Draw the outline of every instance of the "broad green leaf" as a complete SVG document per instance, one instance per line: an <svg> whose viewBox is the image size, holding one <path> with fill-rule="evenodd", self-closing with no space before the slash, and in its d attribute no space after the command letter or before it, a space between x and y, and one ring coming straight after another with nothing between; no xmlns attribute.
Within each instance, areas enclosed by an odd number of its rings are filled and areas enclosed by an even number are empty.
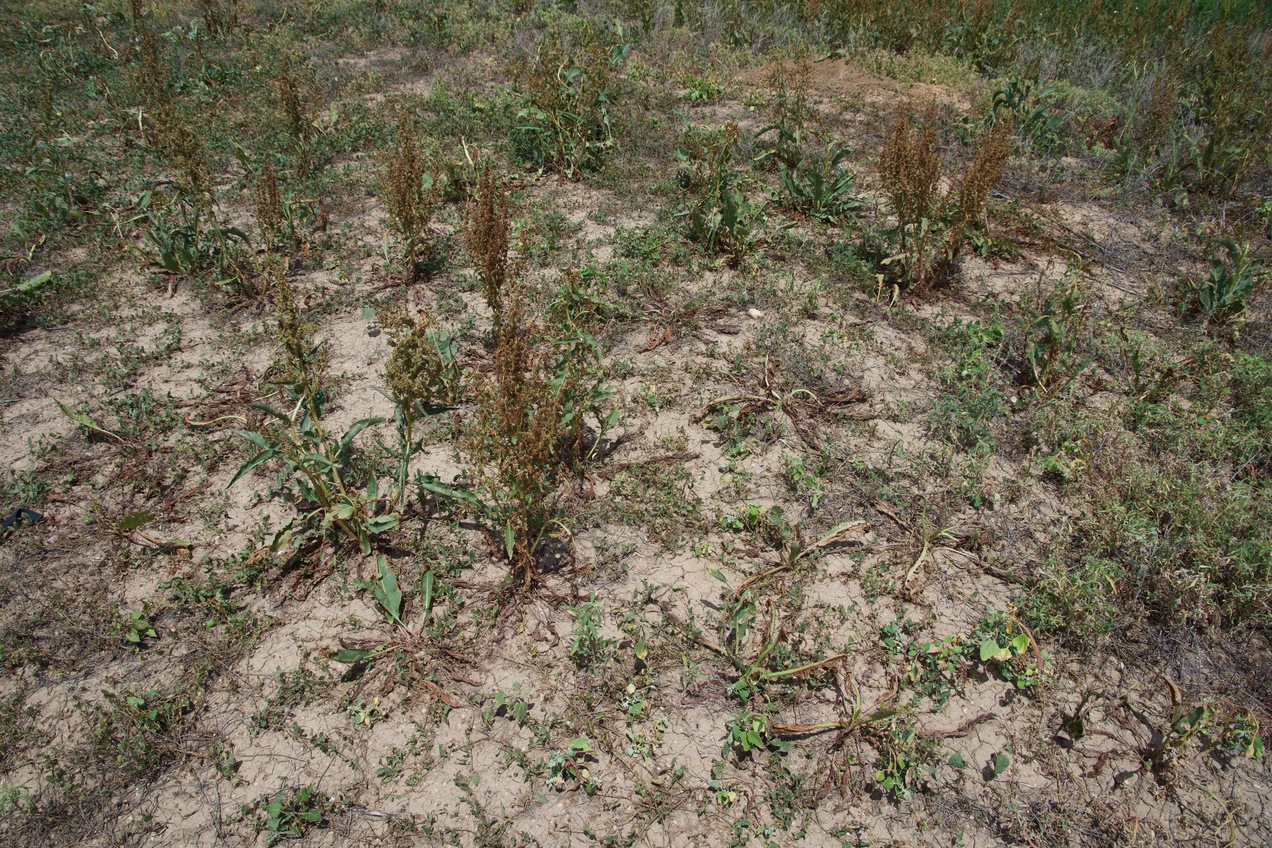
<svg viewBox="0 0 1272 848"><path fill-rule="evenodd" d="M417 485L420 489L437 495L445 499L461 501L472 506L482 513L489 513L489 509L476 495L466 489L441 483L435 478L426 475L418 474L415 479Z"/></svg>
<svg viewBox="0 0 1272 848"><path fill-rule="evenodd" d="M239 436L243 438L259 448L263 450L268 449L270 445L266 438L261 434L256 432L239 430L234 432Z"/></svg>
<svg viewBox="0 0 1272 848"><path fill-rule="evenodd" d="M59 401L54 400L62 412L73 421L83 427L110 437L123 444L124 439L118 435L102 427L91 417L85 413L70 409Z"/></svg>
<svg viewBox="0 0 1272 848"><path fill-rule="evenodd" d="M1007 770L1010 765L1010 759L1006 753L1001 752L995 756L993 763L994 776L999 776Z"/></svg>
<svg viewBox="0 0 1272 848"><path fill-rule="evenodd" d="M987 661L997 656L1001 649L996 640L992 639L986 639L979 645L979 655L982 662Z"/></svg>
<svg viewBox="0 0 1272 848"><path fill-rule="evenodd" d="M377 560L377 565L379 573L377 582L373 586L373 594L392 620L401 626L402 622L400 618L403 596L398 587L396 575L389 566L385 557L381 555Z"/></svg>
<svg viewBox="0 0 1272 848"><path fill-rule="evenodd" d="M333 658L335 661L346 664L352 664L369 659L376 655L378 651L370 650L366 650L345 649L336 653Z"/></svg>
<svg viewBox="0 0 1272 848"><path fill-rule="evenodd" d="M249 408L254 408L279 419L286 424L292 422L289 416L266 404L265 403L248 403Z"/></svg>
<svg viewBox="0 0 1272 848"><path fill-rule="evenodd" d="M395 514L388 514L390 515L378 516L369 518L365 521L364 525L369 533L374 534L379 534L397 528L400 524L400 518Z"/></svg>
<svg viewBox="0 0 1272 848"><path fill-rule="evenodd" d="M424 573L421 582L420 593L424 612L426 616L430 613L432 604L435 585L436 580L434 572L430 569Z"/></svg>
<svg viewBox="0 0 1272 848"><path fill-rule="evenodd" d="M948 764L953 767L959 769L963 769L967 767L967 763L959 753L954 753L947 760Z"/></svg>
<svg viewBox="0 0 1272 848"><path fill-rule="evenodd" d="M244 475L263 463L280 455L279 451L273 448L269 448L257 454L242 465L227 485L228 488Z"/></svg>
<svg viewBox="0 0 1272 848"><path fill-rule="evenodd" d="M383 423L385 419L381 417L373 417L360 420L352 424L340 439L339 442L341 453L347 450L356 436L368 427Z"/></svg>
<svg viewBox="0 0 1272 848"><path fill-rule="evenodd" d="M134 511L125 515L118 525L118 532L122 534L126 534L144 525L153 521L153 516L150 512L144 511Z"/></svg>
<svg viewBox="0 0 1272 848"><path fill-rule="evenodd" d="M308 453L300 458L300 462L304 464L325 470L329 470L335 467L335 463L327 457L318 453Z"/></svg>
<svg viewBox="0 0 1272 848"><path fill-rule="evenodd" d="M727 585L728 581L724 574L716 568L708 568L708 573L714 578Z"/></svg>
<svg viewBox="0 0 1272 848"><path fill-rule="evenodd" d="M39 289L51 279L54 273L50 270L47 270L42 273L32 278L21 283L13 289L2 293L7 295L10 291L22 294L29 294Z"/></svg>

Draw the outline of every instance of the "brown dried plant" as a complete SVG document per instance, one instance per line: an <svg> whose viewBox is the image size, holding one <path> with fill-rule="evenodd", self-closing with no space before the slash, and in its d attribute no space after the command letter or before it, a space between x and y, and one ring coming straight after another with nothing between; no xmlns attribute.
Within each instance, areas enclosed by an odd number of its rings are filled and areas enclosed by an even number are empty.
<svg viewBox="0 0 1272 848"><path fill-rule="evenodd" d="M998 121L986 136L955 187L945 192L941 191L942 165L938 151L935 109L929 107L921 123L916 126L906 114L899 116L888 130L879 161L880 176L896 217L901 253L885 261L892 271L899 269L898 281L920 290L943 278L962 253L968 230L983 218L988 197L1001 175L1010 153L1013 128L1009 121Z"/></svg>
<svg viewBox="0 0 1272 848"><path fill-rule="evenodd" d="M170 102L162 101L153 105L149 121L145 124L146 140L174 169L173 178L196 205L210 212L212 185L211 174L208 164L207 151L194 121L175 105Z"/></svg>
<svg viewBox="0 0 1272 848"><path fill-rule="evenodd" d="M769 123L755 134L757 140L772 133L769 143L773 146L756 157L762 162L773 159L788 169L793 169L799 165L810 136L810 125L816 120L816 112L810 101L812 74L811 62L806 56L789 63L783 62L776 63L767 76L768 96L764 107Z"/></svg>
<svg viewBox="0 0 1272 848"><path fill-rule="evenodd" d="M534 60L512 64L509 75L518 80L525 94L525 107L518 114L518 126L514 135L514 144L522 157L541 168L556 171L571 179L578 177L585 169L598 166L615 144L610 122L611 88L611 63L606 45L591 31L572 37L558 30L539 42Z"/></svg>
<svg viewBox="0 0 1272 848"><path fill-rule="evenodd" d="M389 154L384 185L387 203L394 226L403 244L403 258L409 277L414 280L418 277L421 262L426 258L431 247L428 229L437 200L437 195L433 178L415 140L413 125L409 111L405 110L400 115L395 147Z"/></svg>
<svg viewBox="0 0 1272 848"><path fill-rule="evenodd" d="M314 325L303 320L292 288L286 276L286 262L276 260L267 264L268 289L273 296L276 310L278 339L284 350L286 362L282 381L295 387L308 405L313 403L315 398L320 392L326 369L326 352L314 346L313 339Z"/></svg>
<svg viewBox="0 0 1272 848"><path fill-rule="evenodd" d="M1136 129L1136 139L1141 146L1149 151L1156 150L1168 135L1179 100L1181 89L1178 79L1169 71L1163 71L1156 76L1149 90L1147 103L1140 114Z"/></svg>
<svg viewBox="0 0 1272 848"><path fill-rule="evenodd" d="M425 311L414 317L404 310L390 310L380 317L392 351L385 368L386 381L395 403L405 411L410 412L421 406L427 407L453 404L460 398L461 372L455 356L455 344L449 335L438 329L432 316Z"/></svg>
<svg viewBox="0 0 1272 848"><path fill-rule="evenodd" d="M540 331L527 317L525 287L518 276L505 282L491 370L476 380L477 410L474 427L465 444L476 465L479 488L494 520L502 526L504 548L513 572L524 588L535 579L537 554L541 545L558 523L559 496L556 485L559 447L564 431L561 421L566 392L555 383Z"/></svg>
<svg viewBox="0 0 1272 848"><path fill-rule="evenodd" d="M966 229L978 221L983 215L987 198L1000 177L1009 155L1013 128L1009 121L999 121L983 140L972 162L964 173L959 184L955 221L955 226L950 229L951 234L956 232L960 243Z"/></svg>
<svg viewBox="0 0 1272 848"><path fill-rule="evenodd" d="M290 58L284 54L281 64L279 74L275 82L275 90L282 119L287 131L291 136L297 163L298 175L302 177L308 174L312 167L312 142L315 130L313 111L310 98L306 96L301 76L293 71Z"/></svg>
<svg viewBox="0 0 1272 848"><path fill-rule="evenodd" d="M262 241L267 250L272 250L282 232L284 221L282 212L280 191L276 175L271 165L266 163L257 182L254 199L254 207L255 217Z"/></svg>
<svg viewBox="0 0 1272 848"><path fill-rule="evenodd" d="M201 206L210 199L211 181L206 150L193 120L178 107L172 87L170 69L159 37L147 24L139 2L133 4L136 64L132 79L132 86L141 105L139 120L146 143L172 166L174 179L192 201Z"/></svg>
<svg viewBox="0 0 1272 848"><path fill-rule="evenodd" d="M923 220L932 218L940 200L941 161L937 151L937 136L935 110L929 107L921 124L916 127L905 112L896 119L887 131L879 162L880 175L899 225L901 246L903 250L907 247L907 235L919 229Z"/></svg>
<svg viewBox="0 0 1272 848"><path fill-rule="evenodd" d="M464 245L474 264L484 296L493 316L495 329L497 334L503 317L502 292L509 276L509 252L511 231L508 215L508 191L503 177L492 167L486 167L480 174L474 198L470 204L463 234Z"/></svg>

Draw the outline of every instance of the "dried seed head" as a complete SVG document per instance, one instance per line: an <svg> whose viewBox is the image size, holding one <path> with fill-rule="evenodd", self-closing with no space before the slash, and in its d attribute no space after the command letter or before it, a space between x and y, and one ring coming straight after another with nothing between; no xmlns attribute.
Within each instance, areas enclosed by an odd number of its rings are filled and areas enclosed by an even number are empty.
<svg viewBox="0 0 1272 848"><path fill-rule="evenodd" d="M485 298L498 326L503 320L502 293L508 278L510 236L511 232L508 215L508 193L502 176L492 167L486 167L480 175L474 199L470 204L463 234L463 242L476 268Z"/></svg>
<svg viewBox="0 0 1272 848"><path fill-rule="evenodd" d="M979 219L984 212L985 202L990 192L1000 177L1010 152L1010 143L1013 129L1009 121L1000 121L983 140L972 163L968 167L960 183L958 201L958 225L960 229L969 226Z"/></svg>
<svg viewBox="0 0 1272 848"><path fill-rule="evenodd" d="M385 369L386 380L396 403L405 410L413 410L420 404L452 403L457 400L459 369L454 357L453 344L449 336L437 330L431 316L421 312L417 320L402 309L383 314L380 322L387 332L389 344L393 349Z"/></svg>
<svg viewBox="0 0 1272 848"><path fill-rule="evenodd" d="M416 142L410 112L405 109L400 116L395 146L388 158L384 186L389 212L404 247L404 259L411 275L415 274L418 263L429 250L428 228L437 198L433 180Z"/></svg>
<svg viewBox="0 0 1272 848"><path fill-rule="evenodd" d="M284 55L282 59L279 75L275 82L275 91L280 112L287 130L292 138L300 174L305 175L312 165L312 139L314 132L314 124L311 106L304 93L301 77L292 71L290 58Z"/></svg>
<svg viewBox="0 0 1272 848"><path fill-rule="evenodd" d="M319 393L327 359L325 350L317 350L312 342L313 325L303 321L293 290L286 276L286 262L280 258L274 258L265 265L268 291L273 296L276 310L278 339L283 347L286 358L284 382L294 385L305 398L311 401Z"/></svg>
<svg viewBox="0 0 1272 848"><path fill-rule="evenodd" d="M886 135L879 162L880 176L892 202L894 212L903 228L916 225L923 219L933 217L940 197L941 162L938 154L935 111L930 106L921 125L914 126L908 115L902 114L893 122Z"/></svg>
<svg viewBox="0 0 1272 848"><path fill-rule="evenodd" d="M266 163L257 182L255 194L255 217L263 241L269 250L276 241L282 229L283 220L279 187L276 175L271 165Z"/></svg>

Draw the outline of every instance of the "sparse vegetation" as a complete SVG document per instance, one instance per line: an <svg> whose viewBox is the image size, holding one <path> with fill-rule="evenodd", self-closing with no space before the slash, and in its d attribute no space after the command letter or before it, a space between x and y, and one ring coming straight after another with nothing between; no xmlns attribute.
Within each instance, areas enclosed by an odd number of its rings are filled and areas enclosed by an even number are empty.
<svg viewBox="0 0 1272 848"><path fill-rule="evenodd" d="M179 0L161 4L14 0L0 11L0 757L0 844L191 844L641 845L666 841L736 845L1272 845L1265 746L1272 695L1272 228L1272 23L1263 4L1008 0L547 3Z"/></svg>

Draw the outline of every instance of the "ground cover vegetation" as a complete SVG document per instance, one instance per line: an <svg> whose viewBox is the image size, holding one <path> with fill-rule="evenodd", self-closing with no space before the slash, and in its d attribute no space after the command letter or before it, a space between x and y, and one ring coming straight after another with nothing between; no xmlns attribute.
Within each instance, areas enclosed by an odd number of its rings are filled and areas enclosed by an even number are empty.
<svg viewBox="0 0 1272 848"><path fill-rule="evenodd" d="M1272 778L1264 753L1272 686L1272 22L1255 0L924 0L539 1L15 0L0 10L0 834L4 845L365 844L490 846L1249 845L1272 843Z"/></svg>

